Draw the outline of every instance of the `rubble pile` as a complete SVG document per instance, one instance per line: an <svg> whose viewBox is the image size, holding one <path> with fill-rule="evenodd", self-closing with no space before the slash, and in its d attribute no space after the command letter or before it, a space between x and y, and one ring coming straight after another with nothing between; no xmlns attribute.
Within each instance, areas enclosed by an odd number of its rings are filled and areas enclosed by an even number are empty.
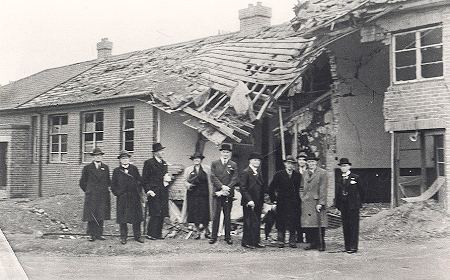
<svg viewBox="0 0 450 280"><path fill-rule="evenodd" d="M361 222L360 234L361 238L367 240L393 238L409 240L422 240L428 238L450 236L450 215L445 212L434 200L430 200L420 203L406 203L396 208L382 211L370 217L363 219Z"/></svg>

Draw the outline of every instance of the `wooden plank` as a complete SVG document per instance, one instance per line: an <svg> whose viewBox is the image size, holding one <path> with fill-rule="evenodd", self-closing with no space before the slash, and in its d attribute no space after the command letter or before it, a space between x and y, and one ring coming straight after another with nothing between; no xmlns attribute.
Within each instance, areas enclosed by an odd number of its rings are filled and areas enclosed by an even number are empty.
<svg viewBox="0 0 450 280"><path fill-rule="evenodd" d="M270 60L266 60L244 57L246 56L241 56L222 54L211 52L209 53L200 55L195 58L196 59L200 59L204 57L212 58L216 58L221 60L247 64L251 64L264 65L268 66L275 67L278 69L289 69L295 67L299 64L299 61L295 60L291 62L280 61Z"/></svg>
<svg viewBox="0 0 450 280"><path fill-rule="evenodd" d="M240 47L228 46L227 44L223 44L218 47L211 47L210 50L218 50L231 51L248 53L265 54L275 55L294 56L298 56L300 52L298 49L293 49L291 48L287 49L279 48L281 49L273 48L255 47L244 45ZM209 48L205 48L206 51Z"/></svg>
<svg viewBox="0 0 450 280"><path fill-rule="evenodd" d="M252 104L255 104L256 102L266 89L267 87L267 85L264 85L260 90L255 96L252 101ZM277 89L279 87L278 85Z"/></svg>
<svg viewBox="0 0 450 280"><path fill-rule="evenodd" d="M278 107L279 118L280 134L281 138L282 154L282 159L285 160L286 158L286 150L285 145L284 132L283 119L282 115L282 111L281 107Z"/></svg>
<svg viewBox="0 0 450 280"><path fill-rule="evenodd" d="M215 98L220 94L220 91L216 90L210 98L205 101L203 105L202 105L196 110L200 111L203 111L208 104Z"/></svg>
<svg viewBox="0 0 450 280"><path fill-rule="evenodd" d="M277 79L282 78L286 76L290 76L295 75L298 69L293 67L288 70L284 69L276 69L271 72L267 70L273 67L267 66L263 66L248 64L240 64L238 68L236 65L227 65L227 63L221 63L220 61L216 62L212 62L205 59L203 59L196 64L199 66L203 66L214 69L219 69L229 73L233 73L245 76L258 76L259 78L263 78L272 79L270 78ZM248 69L247 66L252 65L252 68ZM262 72L261 68L266 68L266 70ZM260 69L254 69L258 67Z"/></svg>
<svg viewBox="0 0 450 280"><path fill-rule="evenodd" d="M207 114L209 115L225 101L228 96L224 94L214 106L209 110Z"/></svg>
<svg viewBox="0 0 450 280"><path fill-rule="evenodd" d="M291 56L282 55L270 54L266 54L256 53L237 51L228 50L214 49L209 53L213 53L217 54L234 56L247 58L250 59L258 59L266 61L283 62L287 62L292 61L295 59Z"/></svg>
<svg viewBox="0 0 450 280"><path fill-rule="evenodd" d="M247 47L255 48L276 49L274 50L281 49L287 49L291 50L293 49L298 50L304 48L307 44L309 42L286 42L282 41L278 42L247 42L241 41L239 42L228 42L223 44L222 46L239 47L244 47L249 48Z"/></svg>

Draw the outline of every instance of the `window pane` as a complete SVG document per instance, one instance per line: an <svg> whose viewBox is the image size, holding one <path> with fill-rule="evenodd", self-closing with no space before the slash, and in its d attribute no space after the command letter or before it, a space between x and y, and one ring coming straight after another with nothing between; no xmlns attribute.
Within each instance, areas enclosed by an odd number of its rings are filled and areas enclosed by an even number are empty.
<svg viewBox="0 0 450 280"><path fill-rule="evenodd" d="M93 122L93 114L91 113L86 113L85 116L85 123Z"/></svg>
<svg viewBox="0 0 450 280"><path fill-rule="evenodd" d="M51 138L51 142L52 144L60 142L59 141L59 136L57 135L52 135Z"/></svg>
<svg viewBox="0 0 450 280"><path fill-rule="evenodd" d="M98 122L99 121L103 121L103 112L97 112L96 115L96 121Z"/></svg>
<svg viewBox="0 0 450 280"><path fill-rule="evenodd" d="M130 141L134 140L134 131L129 131L125 132L125 141Z"/></svg>
<svg viewBox="0 0 450 280"><path fill-rule="evenodd" d="M444 162L444 150L442 149L438 149L437 152L437 158L438 162Z"/></svg>
<svg viewBox="0 0 450 280"><path fill-rule="evenodd" d="M433 47L423 48L421 49L422 59L422 63L435 62L442 61L443 56L442 47L440 46L438 47Z"/></svg>
<svg viewBox="0 0 450 280"><path fill-rule="evenodd" d="M84 140L87 142L93 141L93 133L88 133L84 134Z"/></svg>
<svg viewBox="0 0 450 280"><path fill-rule="evenodd" d="M134 121L132 120L126 120L125 124L125 128L123 129L130 129L134 128Z"/></svg>
<svg viewBox="0 0 450 280"><path fill-rule="evenodd" d="M63 125L67 125L68 123L68 117L66 116L61 116L61 124Z"/></svg>
<svg viewBox="0 0 450 280"><path fill-rule="evenodd" d="M51 146L51 152L59 152L59 144L57 143L53 144Z"/></svg>
<svg viewBox="0 0 450 280"><path fill-rule="evenodd" d="M396 53L396 67L411 66L416 64L416 51L414 50L412 51L408 51Z"/></svg>
<svg viewBox="0 0 450 280"><path fill-rule="evenodd" d="M95 126L95 131L103 131L103 122L97 122Z"/></svg>
<svg viewBox="0 0 450 280"><path fill-rule="evenodd" d="M425 78L439 77L443 76L443 63L441 62L439 63L422 65L422 77Z"/></svg>
<svg viewBox="0 0 450 280"><path fill-rule="evenodd" d="M60 127L58 126L52 126L51 131L52 134L55 134L60 132Z"/></svg>
<svg viewBox="0 0 450 280"><path fill-rule="evenodd" d="M442 136L436 136L434 137L435 141L435 145L437 148L441 148L445 147L442 145L444 145L443 141L444 137Z"/></svg>
<svg viewBox="0 0 450 280"><path fill-rule="evenodd" d="M66 153L67 151L67 143L63 143L62 145L61 143L61 152Z"/></svg>
<svg viewBox="0 0 450 280"><path fill-rule="evenodd" d="M103 132L98 132L100 133L96 133L96 141L103 141Z"/></svg>
<svg viewBox="0 0 450 280"><path fill-rule="evenodd" d="M87 123L85 123L84 130L84 132L90 132L94 131L95 125L95 123L91 122Z"/></svg>
<svg viewBox="0 0 450 280"><path fill-rule="evenodd" d="M132 142L125 142L125 150L128 151L134 151L134 142L130 141Z"/></svg>
<svg viewBox="0 0 450 280"><path fill-rule="evenodd" d="M53 117L52 118L52 124L53 126L57 125L56 126L60 124L60 120L59 116L55 116Z"/></svg>
<svg viewBox="0 0 450 280"><path fill-rule="evenodd" d="M412 33L401 34L403 35L397 35L395 36L396 50L410 49L415 47L415 32L410 32Z"/></svg>
<svg viewBox="0 0 450 280"><path fill-rule="evenodd" d="M129 109L125 110L125 118L128 119L134 119L134 109Z"/></svg>
<svg viewBox="0 0 450 280"><path fill-rule="evenodd" d="M403 81L412 80L416 79L416 67L408 67L406 68L396 69L396 80L399 81Z"/></svg>
<svg viewBox="0 0 450 280"><path fill-rule="evenodd" d="M60 135L61 142L63 143L67 143L67 135Z"/></svg>
<svg viewBox="0 0 450 280"><path fill-rule="evenodd" d="M442 43L442 28L436 28L434 29L425 30L421 32L420 31L421 41L421 46L425 46L429 45L438 44Z"/></svg>
<svg viewBox="0 0 450 280"><path fill-rule="evenodd" d="M445 176L445 165L443 163L439 163L441 164L438 164L438 168L439 176Z"/></svg>

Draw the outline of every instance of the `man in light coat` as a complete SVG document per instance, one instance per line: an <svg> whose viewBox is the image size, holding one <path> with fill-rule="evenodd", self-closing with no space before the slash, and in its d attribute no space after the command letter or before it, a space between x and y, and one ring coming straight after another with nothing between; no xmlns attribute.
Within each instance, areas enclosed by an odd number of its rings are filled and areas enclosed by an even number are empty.
<svg viewBox="0 0 450 280"><path fill-rule="evenodd" d="M111 204L110 201L110 193L109 188L111 184L109 169L107 165L102 162L102 157L104 154L100 148L94 148L91 154L93 157L93 162L85 166L82 171L82 175L79 182L80 187L85 194L85 197L83 213L83 221L87 221L87 234L90 236L88 241L105 240L103 236L103 221L110 219Z"/></svg>
<svg viewBox="0 0 450 280"><path fill-rule="evenodd" d="M315 249L321 251L325 251L325 243L324 238L327 225L326 204L327 206L327 188L328 180L326 171L318 166L317 165L319 159L313 153L307 156L308 171L304 177L304 187L300 194L302 203L301 220L302 228L307 231L306 240L309 244L305 248L306 250Z"/></svg>

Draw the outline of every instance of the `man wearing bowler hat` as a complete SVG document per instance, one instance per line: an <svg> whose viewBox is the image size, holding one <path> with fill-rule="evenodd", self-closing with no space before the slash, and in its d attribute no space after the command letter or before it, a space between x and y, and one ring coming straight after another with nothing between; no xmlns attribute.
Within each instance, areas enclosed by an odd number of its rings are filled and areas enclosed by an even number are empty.
<svg viewBox="0 0 450 280"><path fill-rule="evenodd" d="M295 165L296 161L294 157L289 154L284 161L285 169L276 172L269 186L269 195L272 202L276 204L276 225L278 232L278 237L279 247L283 249L285 242L285 234L287 229L289 232L289 246L293 248L297 248L296 241L296 232L299 222L301 204L299 190L302 179L301 174L295 170Z"/></svg>
<svg viewBox="0 0 450 280"><path fill-rule="evenodd" d="M260 243L260 235L261 215L264 199L265 184L261 172L260 168L262 157L260 153L252 152L249 156L249 166L242 171L240 175L240 191L242 195L241 206L242 204L244 218L243 235L241 245L244 247L252 249L266 247Z"/></svg>
<svg viewBox="0 0 450 280"><path fill-rule="evenodd" d="M321 251L325 251L325 240L324 242L325 229L327 225L327 217L325 208L327 204L327 187L328 181L327 174L325 170L317 166L319 159L316 155L311 153L307 158L308 169L304 178L304 190L300 194L302 203L301 206L301 221L302 227L306 232L306 240L309 244L305 248L306 250L315 249Z"/></svg>
<svg viewBox="0 0 450 280"><path fill-rule="evenodd" d="M168 183L164 178L168 176L168 166L164 158L164 151L165 147L160 144L162 143L154 143L152 146L153 158L149 159L145 161L142 173L143 178L144 188L148 198L150 219L147 228L147 238L152 240L163 239L162 235L162 231L164 220L164 218L169 216L168 199L169 201Z"/></svg>
<svg viewBox="0 0 450 280"><path fill-rule="evenodd" d="M101 149L96 147L91 153L93 157L93 162L85 166L84 166L79 183L80 187L85 194L85 197L83 213L83 221L87 221L87 234L90 236L88 241L105 240L103 236L103 221L110 219L111 204L110 203L110 193L109 188L111 184L109 169L107 165L102 162L102 157L104 154Z"/></svg>
<svg viewBox="0 0 450 280"><path fill-rule="evenodd" d="M224 215L225 241L230 245L233 243L231 239L231 211L234 194L234 189L237 184L239 179L238 176L237 164L231 160L232 152L232 146L228 143L223 143L220 147L221 158L211 163L211 180L213 184L214 198L216 207L213 220L212 233L209 243L213 244L217 241L221 210Z"/></svg>
<svg viewBox="0 0 450 280"><path fill-rule="evenodd" d="M121 165L113 170L111 191L117 197L116 218L120 228L121 244L127 244L128 227L128 223L132 224L134 239L140 243L144 243L141 237L141 222L143 221L143 217L141 201L142 187L142 180L137 167L131 164L130 163L131 154L126 151L121 151L118 157Z"/></svg>
<svg viewBox="0 0 450 280"><path fill-rule="evenodd" d="M359 216L361 206L362 208L363 194L363 190L360 184L359 176L351 171L351 163L348 158L341 158L338 165L340 166L341 172L341 176L338 177L336 181L335 196L335 204L338 210L341 212L343 229L345 247L345 251L350 254L357 252L358 248L359 222L360 217Z"/></svg>

